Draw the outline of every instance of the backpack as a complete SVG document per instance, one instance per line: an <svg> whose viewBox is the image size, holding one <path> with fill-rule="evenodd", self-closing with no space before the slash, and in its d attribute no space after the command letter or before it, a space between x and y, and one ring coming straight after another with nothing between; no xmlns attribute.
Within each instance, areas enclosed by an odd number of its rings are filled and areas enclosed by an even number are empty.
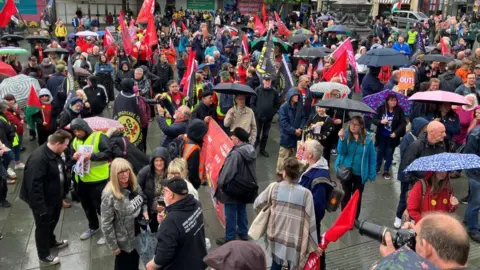
<svg viewBox="0 0 480 270"><path fill-rule="evenodd" d="M426 193L426 183L424 179L420 179L417 181L420 181L422 185L422 204L421 204L423 207L423 203ZM404 213L402 215L402 223L406 222L410 222L411 220L411 218L408 213L408 209L405 209ZM407 192L406 198L406 202L408 202L408 197L411 190Z"/></svg>
<svg viewBox="0 0 480 270"><path fill-rule="evenodd" d="M146 102L145 98L143 96L139 96L137 97L139 109L140 123L142 128L144 128L148 126L150 119L151 114L150 107Z"/></svg>
<svg viewBox="0 0 480 270"><path fill-rule="evenodd" d="M250 171L248 165L245 165L248 172L247 178L239 178L240 174L236 174L235 177L228 182L223 185L222 190L225 193L229 196L243 203L253 203L258 195L258 188L256 177L254 172ZM244 164L249 164L245 161L244 159Z"/></svg>
<svg viewBox="0 0 480 270"><path fill-rule="evenodd" d="M181 134L180 136L174 139L173 141L168 144L167 148L169 155L172 160L176 158L181 158L183 154L183 150L185 143L184 137Z"/></svg>
<svg viewBox="0 0 480 270"><path fill-rule="evenodd" d="M311 184L310 190L314 190L313 189L315 185L324 183L332 187L331 193L327 195L328 199L327 198L326 209L329 212L334 212L339 208L344 197L345 193L342 186L338 180L331 180L330 177L318 177L313 180Z"/></svg>
<svg viewBox="0 0 480 270"><path fill-rule="evenodd" d="M65 85L67 78L66 76L62 81L62 82L56 89L56 95L61 94L61 95L65 95L66 97L66 89Z"/></svg>

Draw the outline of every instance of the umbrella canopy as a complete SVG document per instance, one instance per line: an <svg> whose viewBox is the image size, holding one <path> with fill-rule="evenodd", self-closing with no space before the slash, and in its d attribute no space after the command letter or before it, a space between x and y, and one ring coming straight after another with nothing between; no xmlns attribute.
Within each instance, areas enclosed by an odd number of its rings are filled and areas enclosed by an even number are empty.
<svg viewBox="0 0 480 270"><path fill-rule="evenodd" d="M408 115L410 113L411 101L409 101L408 97L400 93L388 89L377 93L367 96L363 98L363 102L376 111L381 104L385 104L386 100L387 97L393 95L397 97L398 102L398 106L400 106L404 112L404 113Z"/></svg>
<svg viewBox="0 0 480 270"><path fill-rule="evenodd" d="M11 34L6 34L8 35L3 35L0 39L0 40L11 41L19 41L24 40L24 37L19 35Z"/></svg>
<svg viewBox="0 0 480 270"><path fill-rule="evenodd" d="M31 84L33 85L36 91L40 91L40 86L37 80L23 74L22 74L4 79L0 85L0 97L4 97L7 94L12 94L15 98L20 108L25 108L30 91Z"/></svg>
<svg viewBox="0 0 480 270"><path fill-rule="evenodd" d="M310 34L306 34L300 33L301 34L296 34L290 37L289 41L292 43L301 43L305 41L310 39L311 37L311 35Z"/></svg>
<svg viewBox="0 0 480 270"><path fill-rule="evenodd" d="M11 65L7 64L4 62L0 62L0 75L4 75L10 77L16 76L17 74L16 72Z"/></svg>
<svg viewBox="0 0 480 270"><path fill-rule="evenodd" d="M440 103L448 102L457 105L469 105L468 101L466 100L464 96L454 93L446 91L438 90L434 91L432 91L420 92L416 93L409 98L409 100L414 101L419 101L429 103L429 102Z"/></svg>
<svg viewBox="0 0 480 270"><path fill-rule="evenodd" d="M317 106L325 108L331 108L342 109L346 111L352 112L369 113L377 113L374 110L362 102L361 102L346 98L341 98L339 99L328 99L322 100L316 103L315 106Z"/></svg>
<svg viewBox="0 0 480 270"><path fill-rule="evenodd" d="M39 35L30 35L25 38L26 41L31 42L31 43L39 41L44 42L49 42L50 40L49 38Z"/></svg>
<svg viewBox="0 0 480 270"><path fill-rule="evenodd" d="M89 31L80 31L82 32L78 32L74 35L82 37L92 36L96 37L100 36L95 32Z"/></svg>
<svg viewBox="0 0 480 270"><path fill-rule="evenodd" d="M421 270L426 270L424 269L433 270L441 270L430 262L416 253L406 246L400 248L391 254L384 257L367 269L373 270L388 269L398 269Z"/></svg>
<svg viewBox="0 0 480 270"><path fill-rule="evenodd" d="M15 47L7 46L9 47L4 47L0 48L0 55L19 55L28 54L29 52L23 48Z"/></svg>
<svg viewBox="0 0 480 270"><path fill-rule="evenodd" d="M424 61L435 62L443 62L447 63L455 60L451 57L438 54L426 54L423 59Z"/></svg>
<svg viewBox="0 0 480 270"><path fill-rule="evenodd" d="M480 168L480 157L475 154L446 153L442 153L440 154L432 155L419 158L413 161L405 170L405 172L416 171L426 172L427 171L440 172L444 172L460 170L467 169Z"/></svg>
<svg viewBox="0 0 480 270"><path fill-rule="evenodd" d="M287 53L290 51L292 47L291 46L280 39L276 37L274 37L272 38L274 45L279 47L281 52L283 53ZM251 46L252 50L257 50L261 51L266 40L266 37L261 37L263 38L256 39L251 42Z"/></svg>
<svg viewBox="0 0 480 270"><path fill-rule="evenodd" d="M409 65L410 63L407 57L403 54L398 51L388 48L379 48L375 49L372 49L358 59L356 63L375 67L390 66L398 66Z"/></svg>
<svg viewBox="0 0 480 270"><path fill-rule="evenodd" d="M82 68L76 67L74 67L73 69L76 76L88 77L92 74L87 70Z"/></svg>
<svg viewBox="0 0 480 270"><path fill-rule="evenodd" d="M327 21L333 19L333 16L329 15L323 15L317 18L317 22L318 20L323 21Z"/></svg>
<svg viewBox="0 0 480 270"><path fill-rule="evenodd" d="M100 36L104 36L105 35L105 31L97 31L96 33Z"/></svg>
<svg viewBox="0 0 480 270"><path fill-rule="evenodd" d="M300 34L313 35L313 34L310 30L303 28L295 30L293 34L295 35Z"/></svg>
<svg viewBox="0 0 480 270"><path fill-rule="evenodd" d="M327 53L328 48L318 47L305 47L301 49L296 56L296 57L301 58L321 58L326 56L328 52Z"/></svg>
<svg viewBox="0 0 480 270"><path fill-rule="evenodd" d="M239 31L236 27L230 26L224 26L222 30L222 35L224 31L227 31L231 33L229 34L236 35L237 35Z"/></svg>
<svg viewBox="0 0 480 270"><path fill-rule="evenodd" d="M342 25L333 25L329 27L328 27L326 32L331 32L339 34L342 34L351 35L352 32L351 29L348 28Z"/></svg>
<svg viewBox="0 0 480 270"><path fill-rule="evenodd" d="M97 131L101 131L105 132L111 128L115 128L120 130L124 130L124 126L117 120L115 120L103 117L90 117L84 119L92 130ZM64 128L69 129L70 129L70 125L68 125Z"/></svg>
<svg viewBox="0 0 480 270"><path fill-rule="evenodd" d="M250 87L246 85L230 83L219 83L212 89L215 91L219 93L237 95L257 95L255 91Z"/></svg>
<svg viewBox="0 0 480 270"><path fill-rule="evenodd" d="M313 92L322 93L326 93L334 89L339 91L340 93L341 98L342 98L348 95L351 91L349 87L343 84L335 82L318 82L320 83L313 84L309 89Z"/></svg>
<svg viewBox="0 0 480 270"><path fill-rule="evenodd" d="M69 51L65 49L61 48L49 48L47 49L43 52L48 53L52 52L55 53L69 53Z"/></svg>
<svg viewBox="0 0 480 270"><path fill-rule="evenodd" d="M197 66L197 71L202 69L202 68L207 66L211 68L213 66L215 66L215 64L211 63L203 63Z"/></svg>

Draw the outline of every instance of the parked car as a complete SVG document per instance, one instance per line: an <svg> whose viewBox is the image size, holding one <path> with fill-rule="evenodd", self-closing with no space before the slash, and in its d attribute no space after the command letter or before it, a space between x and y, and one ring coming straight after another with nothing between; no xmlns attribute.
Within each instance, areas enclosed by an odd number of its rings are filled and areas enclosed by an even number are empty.
<svg viewBox="0 0 480 270"><path fill-rule="evenodd" d="M397 10L399 11L394 11L391 18L391 22L393 26L400 28L405 28L409 22L411 27L413 24L418 23L423 23L425 19L429 19L428 18L424 13L420 12L411 11L403 10Z"/></svg>

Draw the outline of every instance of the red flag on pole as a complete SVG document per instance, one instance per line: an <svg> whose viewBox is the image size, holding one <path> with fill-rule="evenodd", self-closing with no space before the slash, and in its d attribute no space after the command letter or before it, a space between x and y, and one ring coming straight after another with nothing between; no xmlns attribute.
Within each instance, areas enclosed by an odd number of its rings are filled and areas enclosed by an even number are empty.
<svg viewBox="0 0 480 270"><path fill-rule="evenodd" d="M262 4L262 8L261 10L262 14L263 24L266 25L268 13L267 15L266 5L264 1Z"/></svg>
<svg viewBox="0 0 480 270"><path fill-rule="evenodd" d="M187 30L187 28L185 24L184 24L182 20L181 24L182 28L182 32L186 30Z"/></svg>
<svg viewBox="0 0 480 270"><path fill-rule="evenodd" d="M104 37L103 42L104 47L108 47L114 43L115 41L115 40L113 36L108 29L109 28L105 28L105 33Z"/></svg>
<svg viewBox="0 0 480 270"><path fill-rule="evenodd" d="M325 71L324 69L323 79L329 81L334 77L339 77L341 83L346 85L347 83L347 61L348 61L347 57L347 53L345 50L335 61L333 65L327 70Z"/></svg>
<svg viewBox="0 0 480 270"><path fill-rule="evenodd" d="M283 22L281 20L279 16L275 10L274 15L275 13L275 19L278 27L279 33L280 35L284 35L288 37L290 36L290 32Z"/></svg>
<svg viewBox="0 0 480 270"><path fill-rule="evenodd" d="M244 55L249 56L249 52L248 41L246 34L244 33L242 37L242 47Z"/></svg>
<svg viewBox="0 0 480 270"><path fill-rule="evenodd" d="M451 55L450 51L447 45L446 45L444 40L442 36L440 39L441 49L442 55Z"/></svg>
<svg viewBox="0 0 480 270"><path fill-rule="evenodd" d="M183 84L183 96L188 97L189 103L190 101L193 105L193 100L195 96L195 77L196 63L195 59L196 55L196 51L191 51L189 54L188 60L187 71L184 75L182 79L181 84Z"/></svg>
<svg viewBox="0 0 480 270"><path fill-rule="evenodd" d="M148 22L150 16L151 17L152 17L154 12L154 5L155 1L153 0L144 0L140 11L138 14L136 22L137 24L140 23L144 23Z"/></svg>
<svg viewBox="0 0 480 270"><path fill-rule="evenodd" d="M254 29L255 31L259 31L260 35L264 35L264 34L266 31L266 29L264 25L259 18L258 15L255 15L254 18Z"/></svg>
<svg viewBox="0 0 480 270"><path fill-rule="evenodd" d="M150 57L151 60L153 55L152 50L152 46L157 45L158 43L158 37L156 33L156 30L155 25L153 21L153 16L148 17L148 22L147 27L145 32L144 43L147 48L147 56L151 56Z"/></svg>
<svg viewBox="0 0 480 270"><path fill-rule="evenodd" d="M119 22L121 30L121 33L123 42L123 46L125 51L128 55L132 54L133 50L133 45L132 40L128 32L128 29L125 22L125 19L123 9L121 12L120 10Z"/></svg>
<svg viewBox="0 0 480 270"><path fill-rule="evenodd" d="M19 12L14 2L14 0L7 0L1 12L0 13L0 28L3 28L7 26L7 25L10 21L12 16L18 13L20 13Z"/></svg>

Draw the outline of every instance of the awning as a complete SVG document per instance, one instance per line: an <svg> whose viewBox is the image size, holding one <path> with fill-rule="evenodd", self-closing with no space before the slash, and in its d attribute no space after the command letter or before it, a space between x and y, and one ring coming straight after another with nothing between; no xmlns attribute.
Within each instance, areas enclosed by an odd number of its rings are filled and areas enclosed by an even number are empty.
<svg viewBox="0 0 480 270"><path fill-rule="evenodd" d="M382 4L392 4L396 2L398 0L379 0L379 3ZM410 0L402 0L402 4L405 4L410 5Z"/></svg>

